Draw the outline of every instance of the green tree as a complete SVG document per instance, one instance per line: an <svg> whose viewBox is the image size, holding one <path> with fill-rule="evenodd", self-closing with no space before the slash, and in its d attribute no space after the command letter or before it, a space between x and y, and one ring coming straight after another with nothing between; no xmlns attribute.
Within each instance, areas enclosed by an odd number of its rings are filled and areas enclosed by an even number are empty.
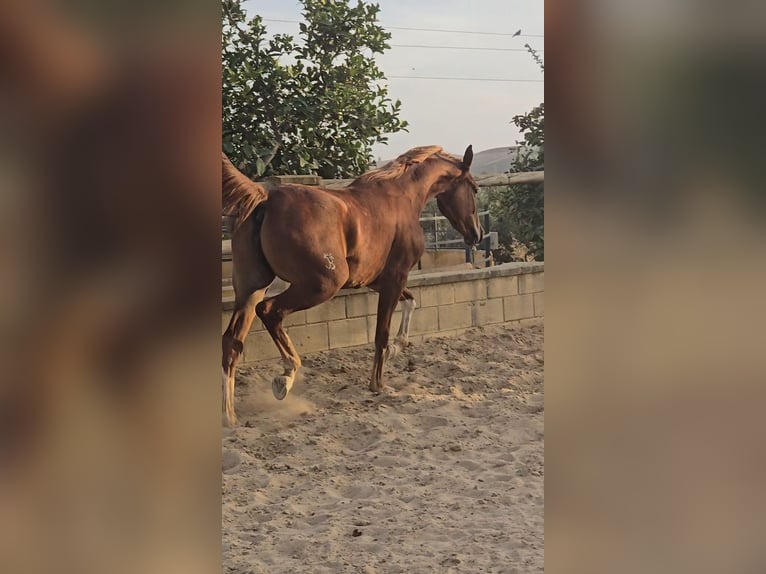
<svg viewBox="0 0 766 574"><path fill-rule="evenodd" d="M373 57L389 48L390 34L376 23L380 6L359 1L353 6L344 0L302 0L304 21L300 23L298 39L286 34L277 34L268 40L261 16L248 20L239 0L223 0L222 72L223 76L223 149L250 176L293 173L314 173L327 178L355 176L367 170L372 159L371 147L374 143L387 141L386 135L405 129L407 123L399 119L401 102L389 99L384 77Z"/></svg>
<svg viewBox="0 0 766 574"><path fill-rule="evenodd" d="M544 261L544 184L517 184L490 192L490 208L498 234L501 248L496 255L496 260L505 261L520 258L518 252L523 252L537 260ZM518 144L517 153L511 165L510 172L544 171L544 102L525 114L513 116L512 122L519 128L523 138ZM529 51L542 70L544 65L537 52L527 45Z"/></svg>

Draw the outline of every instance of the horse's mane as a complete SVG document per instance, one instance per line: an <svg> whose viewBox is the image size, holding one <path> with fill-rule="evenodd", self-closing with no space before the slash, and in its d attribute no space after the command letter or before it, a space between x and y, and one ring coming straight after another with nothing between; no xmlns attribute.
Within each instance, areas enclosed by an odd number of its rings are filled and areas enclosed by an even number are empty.
<svg viewBox="0 0 766 574"><path fill-rule="evenodd" d="M368 184L381 181L396 179L402 177L412 166L416 166L435 156L445 159L453 163L460 164L461 159L445 152L441 146L432 145L434 146L424 146L412 148L389 163L379 168L367 172L355 179L351 184Z"/></svg>
<svg viewBox="0 0 766 574"><path fill-rule="evenodd" d="M236 230L250 215L260 203L266 200L268 194L262 186L252 181L238 170L224 154L222 154L222 200L223 214L234 218L232 230Z"/></svg>

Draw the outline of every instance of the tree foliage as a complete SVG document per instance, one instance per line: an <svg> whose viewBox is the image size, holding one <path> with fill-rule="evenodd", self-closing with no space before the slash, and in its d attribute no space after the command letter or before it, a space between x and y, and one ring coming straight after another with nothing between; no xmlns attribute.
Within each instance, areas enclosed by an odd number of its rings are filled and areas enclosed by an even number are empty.
<svg viewBox="0 0 766 574"><path fill-rule="evenodd" d="M401 103L389 98L384 76L373 57L389 48L390 35L376 22L380 6L359 1L353 6L344 0L302 0L304 21L300 23L298 39L285 33L268 37L260 15L248 20L239 0L223 0L223 40L222 44L223 86L223 149L250 176L314 173L326 178L355 176L367 170L372 158L371 148L374 143L387 141L386 135L406 128L406 122L399 119Z"/></svg>
<svg viewBox="0 0 766 574"><path fill-rule="evenodd" d="M520 247L537 260L544 260L544 184L517 184L493 192L490 196L490 207L502 248L497 256L498 260L509 260L515 258L510 253ZM525 114L513 116L512 121L519 129L523 137L511 166L510 172L544 171L544 102ZM535 51L527 46L539 66L543 69L543 63Z"/></svg>

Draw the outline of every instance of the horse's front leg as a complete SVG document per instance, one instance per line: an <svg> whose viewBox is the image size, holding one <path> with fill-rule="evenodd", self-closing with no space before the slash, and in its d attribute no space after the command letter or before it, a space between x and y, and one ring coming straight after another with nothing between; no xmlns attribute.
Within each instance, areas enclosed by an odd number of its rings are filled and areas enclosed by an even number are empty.
<svg viewBox="0 0 766 574"><path fill-rule="evenodd" d="M385 353L388 347L391 320L395 309L404 289L404 281L392 282L385 283L379 290L379 295L375 341L375 352L373 368L370 384L370 390L374 392L379 392L383 389L382 374Z"/></svg>

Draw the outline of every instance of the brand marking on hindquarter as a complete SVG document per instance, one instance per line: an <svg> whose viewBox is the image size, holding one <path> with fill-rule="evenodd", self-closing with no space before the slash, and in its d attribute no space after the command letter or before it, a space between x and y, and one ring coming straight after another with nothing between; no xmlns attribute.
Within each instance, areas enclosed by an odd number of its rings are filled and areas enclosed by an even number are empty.
<svg viewBox="0 0 766 574"><path fill-rule="evenodd" d="M327 252L324 256L324 257L326 261L326 268L329 270L333 270L336 268L333 255L328 253Z"/></svg>

